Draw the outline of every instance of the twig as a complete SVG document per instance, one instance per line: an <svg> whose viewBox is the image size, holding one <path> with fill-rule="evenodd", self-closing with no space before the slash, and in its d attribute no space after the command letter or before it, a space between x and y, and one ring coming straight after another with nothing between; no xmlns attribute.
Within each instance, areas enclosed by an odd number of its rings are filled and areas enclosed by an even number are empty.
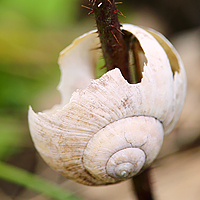
<svg viewBox="0 0 200 200"><path fill-rule="evenodd" d="M126 80L130 82L131 78L130 75L129 62L129 58L128 49L124 40L122 31L120 29L121 26L118 19L118 15L124 15L116 8L115 1L113 0L93 0L92 2L91 0L92 11L95 15L96 22L99 35L101 43L103 54L105 61L107 69L108 70L115 69L113 68L118 68L120 69L122 74Z"/></svg>
<svg viewBox="0 0 200 200"><path fill-rule="evenodd" d="M133 177L132 180L134 184L134 188L138 198L138 200L154 200L152 192L152 187L151 189L152 184L151 183L150 168L147 169L140 174L136 176Z"/></svg>

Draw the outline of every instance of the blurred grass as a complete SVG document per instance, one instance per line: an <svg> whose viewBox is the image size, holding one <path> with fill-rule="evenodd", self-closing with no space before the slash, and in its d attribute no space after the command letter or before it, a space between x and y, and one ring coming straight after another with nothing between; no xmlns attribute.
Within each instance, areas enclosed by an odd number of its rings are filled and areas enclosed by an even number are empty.
<svg viewBox="0 0 200 200"><path fill-rule="evenodd" d="M46 91L56 90L56 87L59 81L60 72L57 62L59 52L69 44L75 37L83 33L84 22L81 27L78 23L78 11L80 7L80 1L78 0L23 0L1 0L0 3L0 161L8 162L14 156L28 148L34 148L29 133L27 119L27 114L28 106L31 105L37 109L45 105L42 97L46 99L44 95L49 95ZM62 191L59 198L59 188L55 187L50 184L41 181L35 177L27 171L13 167L1 162L0 168L1 178L36 190L56 198L56 193L54 197L50 193L57 190L57 199L63 199L62 194L65 198L67 193Z"/></svg>
<svg viewBox="0 0 200 200"><path fill-rule="evenodd" d="M29 188L48 196L57 200L80 200L80 198L76 197L72 194L61 188L52 183L45 180L24 170L20 169L4 163L2 162L0 162L0 178L2 178Z"/></svg>
<svg viewBox="0 0 200 200"><path fill-rule="evenodd" d="M17 153L20 149L22 142L22 138L23 138L25 133L24 129L16 119L17 118L13 118L10 116L1 116L0 119L0 160L4 160L4 161L8 160L12 153L13 152Z"/></svg>

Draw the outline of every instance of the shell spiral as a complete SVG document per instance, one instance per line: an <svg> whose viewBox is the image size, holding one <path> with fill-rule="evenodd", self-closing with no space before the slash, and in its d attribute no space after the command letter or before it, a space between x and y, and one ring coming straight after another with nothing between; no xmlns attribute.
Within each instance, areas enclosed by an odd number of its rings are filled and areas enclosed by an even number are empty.
<svg viewBox="0 0 200 200"><path fill-rule="evenodd" d="M141 82L134 84L129 84L122 75L119 69L115 69L105 73L101 78L90 81L94 78L94 69L101 51L96 49L100 43L94 30L77 39L67 48L61 53L59 61L61 69L61 81L58 88L61 92L62 100L61 104L54 106L51 110L35 113L30 107L29 112L29 125L32 138L38 151L45 161L54 169L68 178L87 185L102 185L115 183L129 178L140 172L152 163L156 158L161 148L164 136L172 131L179 118L184 102L186 90L186 77L183 65L176 51L170 43L160 34L152 30L145 30L129 24L123 25L124 30L131 32L139 41L147 61L144 65Z"/></svg>
<svg viewBox="0 0 200 200"><path fill-rule="evenodd" d="M130 117L119 120L112 123L102 129L94 135L88 143L85 149L83 156L83 162L84 166L91 175L104 182L104 183L108 182L109 183L120 181L131 177L138 173L139 171L153 161L157 155L160 149L162 142L164 133L162 125L159 121L154 118L150 117L139 116L137 117Z"/></svg>

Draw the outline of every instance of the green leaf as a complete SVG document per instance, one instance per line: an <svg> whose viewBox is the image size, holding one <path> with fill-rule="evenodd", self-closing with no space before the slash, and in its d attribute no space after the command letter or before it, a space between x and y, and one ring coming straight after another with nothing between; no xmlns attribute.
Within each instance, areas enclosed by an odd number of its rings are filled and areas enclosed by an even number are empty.
<svg viewBox="0 0 200 200"><path fill-rule="evenodd" d="M61 188L50 182L43 179L36 175L30 173L26 171L13 166L7 164L2 162L0 162L0 178L23 186L31 189L37 191L35 192L41 193L50 197L57 200L82 200L79 198L74 196L72 193L65 191Z"/></svg>

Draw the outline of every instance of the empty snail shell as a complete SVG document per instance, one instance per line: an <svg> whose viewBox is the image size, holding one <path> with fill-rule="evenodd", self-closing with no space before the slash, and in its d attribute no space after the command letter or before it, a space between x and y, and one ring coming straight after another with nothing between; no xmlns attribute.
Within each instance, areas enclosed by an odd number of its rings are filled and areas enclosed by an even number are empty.
<svg viewBox="0 0 200 200"><path fill-rule="evenodd" d="M59 60L62 74L60 83L58 88L61 92L62 100L61 104L53 107L51 110L40 112L36 114L30 107L29 112L29 125L31 134L36 148L45 161L54 169L66 177L87 185L103 185L115 183L125 180L139 173L151 164L156 158L162 145L164 135L169 134L173 129L179 118L184 102L186 91L186 77L184 68L180 58L173 46L160 34L153 30L149 29L145 30L134 25L124 24L122 29L132 34L138 40L146 61L142 62L142 78L138 83L132 84L128 83L117 68L109 71L98 79L94 79L94 70L101 50L97 48L99 44L99 39L94 31L88 33L75 40L69 47L62 51Z"/></svg>

